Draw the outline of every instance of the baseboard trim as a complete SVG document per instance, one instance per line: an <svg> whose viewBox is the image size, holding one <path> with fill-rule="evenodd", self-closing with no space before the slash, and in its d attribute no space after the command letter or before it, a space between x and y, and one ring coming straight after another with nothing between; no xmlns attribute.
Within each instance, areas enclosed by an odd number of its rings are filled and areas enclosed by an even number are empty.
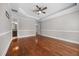
<svg viewBox="0 0 79 59"><path fill-rule="evenodd" d="M12 39L11 39L8 44L3 54L2 55L2 56L6 56L6 54L12 41Z"/></svg>
<svg viewBox="0 0 79 59"><path fill-rule="evenodd" d="M41 35L44 36L57 39L58 40L60 40L72 43L79 44L79 42L75 41L73 41L66 39L58 37L46 35L44 34Z"/></svg>
<svg viewBox="0 0 79 59"><path fill-rule="evenodd" d="M26 37L37 36L35 35L25 35L27 36L23 36L13 37L12 40L17 38L21 38Z"/></svg>
<svg viewBox="0 0 79 59"><path fill-rule="evenodd" d="M60 30L42 30L42 33L44 31L48 32L47 31L57 32L61 32L70 33L79 33L79 31L74 31L70 30L72 31Z"/></svg>
<svg viewBox="0 0 79 59"><path fill-rule="evenodd" d="M2 56L6 56L6 54L11 43L12 39L12 36L11 38L4 51L2 55ZM6 32L5 36L6 35L8 35L6 34L13 32L12 31Z"/></svg>

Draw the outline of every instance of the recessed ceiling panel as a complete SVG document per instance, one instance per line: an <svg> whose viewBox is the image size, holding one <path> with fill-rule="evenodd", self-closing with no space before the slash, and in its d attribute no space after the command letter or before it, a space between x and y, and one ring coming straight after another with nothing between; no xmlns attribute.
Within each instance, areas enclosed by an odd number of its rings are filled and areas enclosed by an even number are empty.
<svg viewBox="0 0 79 59"><path fill-rule="evenodd" d="M25 14L33 17L42 18L48 16L46 15L50 15L56 12L68 7L74 4L72 3L19 3L15 4L11 4L12 8L14 8L18 10L19 10L20 7L24 12ZM46 13L46 14L41 13L40 15L39 13L39 15L32 11L36 9L36 5L39 5L37 6L44 8L42 7L47 7L47 9L43 11L47 12Z"/></svg>

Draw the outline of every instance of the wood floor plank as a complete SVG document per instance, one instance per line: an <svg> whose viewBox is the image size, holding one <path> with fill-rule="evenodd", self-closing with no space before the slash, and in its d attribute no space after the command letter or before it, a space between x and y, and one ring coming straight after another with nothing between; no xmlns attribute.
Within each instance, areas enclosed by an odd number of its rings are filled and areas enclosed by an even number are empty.
<svg viewBox="0 0 79 59"><path fill-rule="evenodd" d="M60 40L59 40L52 38L47 37L39 35L36 36L38 37L29 37L21 38L17 38L12 41L10 46L7 52L6 56L79 56L79 44L75 44L67 42ZM38 39L38 43L36 43L35 39Z"/></svg>

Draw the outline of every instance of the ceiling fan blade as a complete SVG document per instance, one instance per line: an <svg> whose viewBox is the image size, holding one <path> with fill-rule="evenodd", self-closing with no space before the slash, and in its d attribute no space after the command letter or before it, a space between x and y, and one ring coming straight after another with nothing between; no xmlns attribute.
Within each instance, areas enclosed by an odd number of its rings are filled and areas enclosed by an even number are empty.
<svg viewBox="0 0 79 59"><path fill-rule="evenodd" d="M40 11L41 9L37 4L36 6Z"/></svg>
<svg viewBox="0 0 79 59"><path fill-rule="evenodd" d="M40 10L33 10L33 12L38 12Z"/></svg>
<svg viewBox="0 0 79 59"><path fill-rule="evenodd" d="M38 7L40 6L36 5L37 8L40 8Z"/></svg>
<svg viewBox="0 0 79 59"><path fill-rule="evenodd" d="M43 10L47 9L47 7L45 7L41 10Z"/></svg>
<svg viewBox="0 0 79 59"><path fill-rule="evenodd" d="M45 12L41 12L45 14L47 13Z"/></svg>

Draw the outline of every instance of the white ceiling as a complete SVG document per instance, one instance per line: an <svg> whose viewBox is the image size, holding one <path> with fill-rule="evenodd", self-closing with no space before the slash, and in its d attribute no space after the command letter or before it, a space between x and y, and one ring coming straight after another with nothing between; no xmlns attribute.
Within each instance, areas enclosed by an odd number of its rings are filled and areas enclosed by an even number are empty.
<svg viewBox="0 0 79 59"><path fill-rule="evenodd" d="M11 8L13 8L19 10L24 14L27 16L28 14L29 17L33 17L38 19L46 17L55 13L62 10L67 8L73 5L73 3L13 3L11 4ZM46 12L46 14L42 14L38 15L32 11L34 10L32 9L36 9L36 6L34 5L39 5L41 7L47 6L47 10L45 10Z"/></svg>

